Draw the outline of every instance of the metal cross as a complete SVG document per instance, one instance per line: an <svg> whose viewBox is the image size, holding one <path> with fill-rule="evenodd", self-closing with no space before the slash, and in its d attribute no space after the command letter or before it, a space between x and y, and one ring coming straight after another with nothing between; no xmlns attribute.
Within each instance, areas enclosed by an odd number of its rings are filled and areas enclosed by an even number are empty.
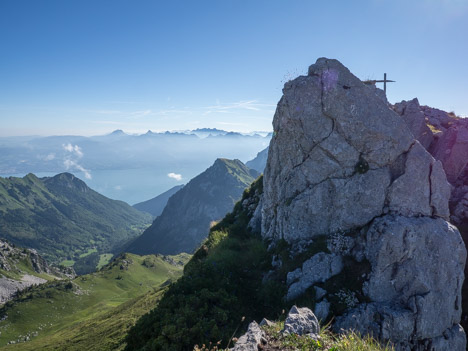
<svg viewBox="0 0 468 351"><path fill-rule="evenodd" d="M386 84L390 82L396 82L392 80L387 80L387 75L388 74L384 73L384 79L382 80L369 80L363 81L363 83L368 84L373 84L375 85L377 83L384 83L384 93L386 93Z"/></svg>

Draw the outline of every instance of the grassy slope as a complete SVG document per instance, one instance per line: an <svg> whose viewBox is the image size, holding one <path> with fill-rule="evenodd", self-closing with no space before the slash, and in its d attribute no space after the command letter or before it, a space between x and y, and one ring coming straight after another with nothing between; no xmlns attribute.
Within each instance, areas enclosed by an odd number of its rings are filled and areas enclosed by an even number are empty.
<svg viewBox="0 0 468 351"><path fill-rule="evenodd" d="M258 197L262 190L262 178L259 178L244 194L242 200L237 203L232 213L228 214L221 222L212 228L208 237L204 244L194 255L184 270L184 276L171 286L156 308L142 317L130 331L127 340L129 350L192 350L195 344L207 344L221 340L221 346L225 347L231 335L238 326L241 319L245 315L245 319L238 331L244 329L251 320L266 317L274 320L279 316L283 307L282 297L286 291L277 284L261 284L263 274L271 268L271 257L260 237L246 229L249 218L248 211L240 205L245 200Z"/></svg>
<svg viewBox="0 0 468 351"><path fill-rule="evenodd" d="M24 291L19 298L6 304L0 314L9 316L0 322L0 346L7 350L108 350L115 349L120 345L127 329L131 327L136 320L149 309L148 305L154 305L162 293L164 282L178 278L182 272L182 265L175 265L165 261L162 257L125 254L96 273L78 277L72 281L56 281ZM4 346L8 341L21 339L29 335L32 341L15 345ZM187 254L174 257L175 261L185 262L189 259Z"/></svg>
<svg viewBox="0 0 468 351"><path fill-rule="evenodd" d="M19 246L37 249L49 262L58 263L64 260L69 264L96 249L100 254L109 253L118 246L141 233L151 223L151 216L138 211L123 202L109 199L88 188L85 183L69 174L63 173L51 178L40 179L31 174L21 178L0 178L0 235Z"/></svg>
<svg viewBox="0 0 468 351"><path fill-rule="evenodd" d="M236 330L238 334L246 330L248 324L253 320L260 321L263 317L274 320L282 318L282 310L289 310L293 304L314 309L315 303L315 291L312 287L295 300L286 302L283 298L287 292L286 279L288 273L301 266L304 260L317 252L326 250L326 242L323 237L316 241L303 252L294 257L290 257L290 246L284 241L278 241L274 247L268 250L269 243L264 241L259 234L252 231L247 227L252 214L249 208L257 202L263 189L262 176L244 192L242 199L226 217L211 229L208 238L185 267L183 277L173 284L155 308L149 313L143 316L129 332L127 339L127 351L171 350L175 351L184 350L191 351L195 344L215 345L220 340L220 347L226 347L230 338ZM331 314L338 315L344 311L343 303L332 299L340 289L348 289L358 294L361 287L362 272L367 267L364 262L362 267L352 262L346 262L345 270L326 283L317 285L325 288L329 292L328 297L332 303ZM273 256L281 257L282 267L274 270L271 264Z"/></svg>

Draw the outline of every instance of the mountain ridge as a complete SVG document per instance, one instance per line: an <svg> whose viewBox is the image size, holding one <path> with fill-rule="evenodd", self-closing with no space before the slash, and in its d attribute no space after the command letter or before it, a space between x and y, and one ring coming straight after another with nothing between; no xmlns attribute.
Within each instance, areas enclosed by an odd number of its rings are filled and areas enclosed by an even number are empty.
<svg viewBox="0 0 468 351"><path fill-rule="evenodd" d="M181 252L192 252L208 234L210 223L223 217L240 197L245 188L260 174L254 170L248 169L241 161L219 158L204 172L194 178L180 190L170 197L162 213L145 232L128 246L125 250L139 254L159 253L166 254L173 254Z"/></svg>
<svg viewBox="0 0 468 351"><path fill-rule="evenodd" d="M22 178L0 178L0 236L17 245L35 249L49 261L55 263L65 260L76 260L92 252L109 253L116 247L140 233L151 219L150 215L138 211L122 201L109 199L89 188L86 183L69 173L62 173L52 177L38 178L33 174L29 174Z"/></svg>

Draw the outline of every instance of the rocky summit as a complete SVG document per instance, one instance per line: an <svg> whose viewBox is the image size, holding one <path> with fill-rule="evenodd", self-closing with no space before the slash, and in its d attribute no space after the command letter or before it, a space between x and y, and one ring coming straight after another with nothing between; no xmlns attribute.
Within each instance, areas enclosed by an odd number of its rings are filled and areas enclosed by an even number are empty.
<svg viewBox="0 0 468 351"><path fill-rule="evenodd" d="M461 295L466 257L466 250L458 229L449 223L449 199L452 192L441 162L425 150L432 142L433 135L414 117L409 124L392 108L377 88L364 84L338 61L322 58L309 68L308 74L286 83L274 117L274 135L270 144L267 165L265 169L262 210L256 212L257 220L261 220L262 237L271 241L271 248L285 240L292 248L291 255L313 252L298 269L288 273L288 299L292 299L314 288L317 300L316 313L325 319L334 305L344 306L335 319L334 327L336 331L352 329L393 343L397 350L464 350L466 343L465 333L459 325L462 311ZM355 275L347 277L347 281L359 282L360 286L332 288L331 282L346 269ZM449 180L457 177L461 170L455 166L448 171ZM416 107L410 106L405 113L419 114ZM275 261L275 266L280 268L281 262Z"/></svg>

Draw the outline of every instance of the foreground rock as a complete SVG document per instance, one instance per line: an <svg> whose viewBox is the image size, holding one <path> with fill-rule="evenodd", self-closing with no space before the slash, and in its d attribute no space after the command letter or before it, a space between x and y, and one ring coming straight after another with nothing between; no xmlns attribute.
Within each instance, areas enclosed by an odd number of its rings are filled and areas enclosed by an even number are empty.
<svg viewBox="0 0 468 351"><path fill-rule="evenodd" d="M264 332L261 330L259 325L254 321L249 324L247 332L242 336L238 340L235 345L231 350L236 351L258 351L258 345L261 344L262 339L264 336Z"/></svg>
<svg viewBox="0 0 468 351"><path fill-rule="evenodd" d="M464 350L465 336L459 325L461 313L461 292L466 251L458 230L448 223L450 189L441 162L434 159L423 147L432 143L431 135L415 117L411 129L421 134L418 142L401 118L374 89L365 85L336 60L320 59L309 68L309 74L286 83L273 122L275 134L270 144L264 179L263 207L261 217L262 236L274 243L284 239L292 246L292 256L306 248L321 248L322 252L312 255L297 269L288 275L288 298L292 300L314 287L327 292L316 300L323 315L328 308L336 317L335 329L351 329L394 343L398 350L424 350L429 345L435 350ZM411 108L402 113L417 114L416 108ZM325 241L326 249L319 245ZM337 288L335 281L342 284Z"/></svg>
<svg viewBox="0 0 468 351"><path fill-rule="evenodd" d="M315 340L319 340L320 327L317 318L309 308L300 308L293 306L289 312L284 323L284 327L281 333L282 335L295 334L299 336L308 336ZM255 321L249 324L247 332L239 338L235 345L236 346L230 350L237 351L257 351L264 348L264 346L267 342L265 338L266 335L260 326L266 326L271 327L276 324L265 319L263 319L259 326Z"/></svg>
<svg viewBox="0 0 468 351"><path fill-rule="evenodd" d="M294 305L290 310L284 324L283 334L288 334L307 335L311 336L313 339L318 340L320 331L319 323L317 318L311 310L307 308L298 308Z"/></svg>

